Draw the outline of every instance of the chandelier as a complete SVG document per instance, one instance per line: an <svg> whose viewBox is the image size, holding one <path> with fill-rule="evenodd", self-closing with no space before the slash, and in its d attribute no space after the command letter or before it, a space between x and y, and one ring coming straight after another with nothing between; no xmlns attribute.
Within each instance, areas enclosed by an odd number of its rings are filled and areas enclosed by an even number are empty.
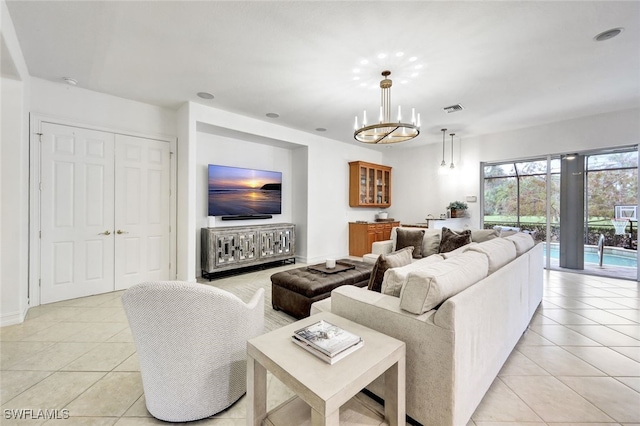
<svg viewBox="0 0 640 426"><path fill-rule="evenodd" d="M407 141L414 138L420 134L420 114L416 114L415 109L412 107L411 119L411 123L402 123L401 107L398 105L398 110L397 121L393 122L391 120L390 90L393 81L387 78L392 73L387 70L382 72L384 79L380 81L380 86L382 90L380 111L378 123L369 125L367 123L366 109L363 115L362 126L358 126L358 116L355 117L354 134L354 138L360 142L372 144L389 144Z"/></svg>

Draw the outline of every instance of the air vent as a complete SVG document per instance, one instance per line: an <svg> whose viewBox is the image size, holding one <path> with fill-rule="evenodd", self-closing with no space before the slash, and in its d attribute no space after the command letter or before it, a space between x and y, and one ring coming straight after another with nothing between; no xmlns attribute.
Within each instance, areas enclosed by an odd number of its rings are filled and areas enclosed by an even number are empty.
<svg viewBox="0 0 640 426"><path fill-rule="evenodd" d="M461 104L458 104L454 105L443 108L444 111L448 113L451 113L460 111L464 109L462 105Z"/></svg>

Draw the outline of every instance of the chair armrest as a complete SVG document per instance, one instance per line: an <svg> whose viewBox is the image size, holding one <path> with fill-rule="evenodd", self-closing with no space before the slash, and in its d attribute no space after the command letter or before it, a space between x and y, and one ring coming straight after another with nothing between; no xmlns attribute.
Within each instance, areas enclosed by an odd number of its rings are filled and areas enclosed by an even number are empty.
<svg viewBox="0 0 640 426"><path fill-rule="evenodd" d="M378 255L391 253L393 250L393 240L386 240L384 241L378 241L373 243L372 246L372 253Z"/></svg>

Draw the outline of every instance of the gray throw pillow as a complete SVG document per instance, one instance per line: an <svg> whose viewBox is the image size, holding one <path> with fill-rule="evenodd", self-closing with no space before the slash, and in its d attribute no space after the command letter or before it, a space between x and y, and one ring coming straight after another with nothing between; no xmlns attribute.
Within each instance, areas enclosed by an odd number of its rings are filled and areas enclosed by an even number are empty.
<svg viewBox="0 0 640 426"><path fill-rule="evenodd" d="M367 288L372 291L381 292L381 289L384 276L387 269L404 266L410 264L414 247L407 247L388 254L381 254L378 258L373 268Z"/></svg>
<svg viewBox="0 0 640 426"><path fill-rule="evenodd" d="M418 259L423 258L422 252L422 248L425 231L422 229L416 229L398 228L396 236L396 251L410 246L414 247L413 254L412 253L413 258Z"/></svg>
<svg viewBox="0 0 640 426"><path fill-rule="evenodd" d="M462 231L458 233L448 228L444 227L442 229L442 235L440 245L440 253L445 253L450 252L458 248L471 243L471 230Z"/></svg>

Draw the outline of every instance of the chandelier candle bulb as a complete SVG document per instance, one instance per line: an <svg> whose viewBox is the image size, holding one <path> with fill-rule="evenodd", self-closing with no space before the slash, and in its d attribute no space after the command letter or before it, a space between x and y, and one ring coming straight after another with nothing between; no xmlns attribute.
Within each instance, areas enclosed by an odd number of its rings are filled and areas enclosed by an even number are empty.
<svg viewBox="0 0 640 426"><path fill-rule="evenodd" d="M421 122L420 113L418 113L417 116L417 120L416 127L419 129L421 126Z"/></svg>
<svg viewBox="0 0 640 426"><path fill-rule="evenodd" d="M357 131L359 129L358 124L358 119L356 115L355 119L354 130Z"/></svg>
<svg viewBox="0 0 640 426"><path fill-rule="evenodd" d="M414 126L416 125L416 117L415 108L412 108L412 121L411 121Z"/></svg>
<svg viewBox="0 0 640 426"><path fill-rule="evenodd" d="M363 113L363 127L366 127L367 126L367 122L366 109Z"/></svg>
<svg viewBox="0 0 640 426"><path fill-rule="evenodd" d="M401 111L401 107L399 104L398 109L398 123L401 123L402 121Z"/></svg>
<svg viewBox="0 0 640 426"><path fill-rule="evenodd" d="M379 123L383 123L384 118L383 113L383 108L381 105L379 115Z"/></svg>

